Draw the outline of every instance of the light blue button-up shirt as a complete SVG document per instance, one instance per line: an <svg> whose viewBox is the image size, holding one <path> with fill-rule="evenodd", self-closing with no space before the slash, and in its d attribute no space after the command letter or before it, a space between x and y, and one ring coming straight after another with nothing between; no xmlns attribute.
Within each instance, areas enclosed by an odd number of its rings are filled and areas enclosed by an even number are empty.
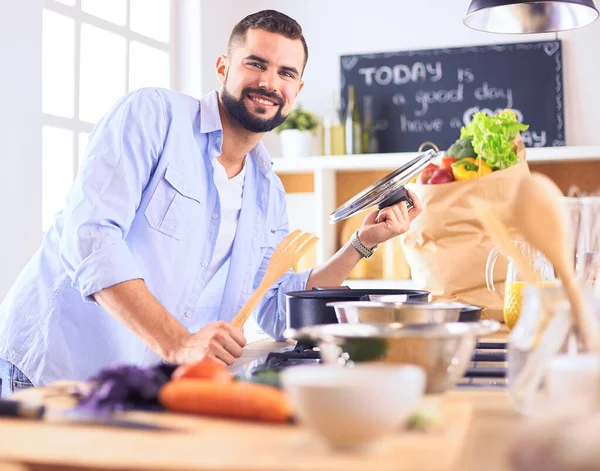
<svg viewBox="0 0 600 471"><path fill-rule="evenodd" d="M131 279L143 278L152 294L192 333L209 322L219 320L230 321L259 284L274 249L288 232L284 188L272 169L271 159L261 142L249 153L239 221L231 256L211 281L207 277L221 221L212 215L221 213L218 192L213 179L213 162L221 153L223 136L216 91L198 100L169 90L145 88L123 97L94 128L76 179L67 197L63 211L59 212L37 251L19 276L0 307L0 357L14 363L36 386L60 379L86 379L108 365L122 363L145 366L160 362L160 357L94 301L92 295L103 288ZM284 293L305 288L309 272L295 273L290 271L271 288L254 314L257 323L272 337L280 339L286 322Z"/></svg>

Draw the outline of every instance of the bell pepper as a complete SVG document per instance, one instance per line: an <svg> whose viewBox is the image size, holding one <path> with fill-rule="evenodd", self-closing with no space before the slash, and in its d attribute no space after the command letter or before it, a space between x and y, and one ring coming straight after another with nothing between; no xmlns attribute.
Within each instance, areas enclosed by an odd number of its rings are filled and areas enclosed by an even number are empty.
<svg viewBox="0 0 600 471"><path fill-rule="evenodd" d="M452 172L456 181L461 181L473 179L489 174L494 170L479 158L475 159L474 157L466 157L452 164Z"/></svg>

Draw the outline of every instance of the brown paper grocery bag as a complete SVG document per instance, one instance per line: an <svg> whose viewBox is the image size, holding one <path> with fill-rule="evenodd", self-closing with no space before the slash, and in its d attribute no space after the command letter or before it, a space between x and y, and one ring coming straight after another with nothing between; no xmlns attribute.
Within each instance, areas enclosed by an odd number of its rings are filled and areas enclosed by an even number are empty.
<svg viewBox="0 0 600 471"><path fill-rule="evenodd" d="M483 317L503 321L503 304L501 296L503 292L507 265L506 257L499 257L494 272L494 280L497 293L488 291L485 279L486 259L494 245L469 205L467 197L472 196L483 198L505 213L519 179L529 174L529 168L524 158L524 146L519 139L517 146L520 162L510 167L473 180L434 185L412 184L408 187L416 193L423 205L423 213L412 222L410 230L404 235L405 256L410 266L412 277L418 288L429 290L434 300L455 301L484 306Z"/></svg>

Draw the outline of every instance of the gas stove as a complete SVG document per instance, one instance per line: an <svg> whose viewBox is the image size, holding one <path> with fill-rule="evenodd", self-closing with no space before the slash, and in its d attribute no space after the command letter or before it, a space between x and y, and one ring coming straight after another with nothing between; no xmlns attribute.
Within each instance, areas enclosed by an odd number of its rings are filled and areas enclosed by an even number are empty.
<svg viewBox="0 0 600 471"><path fill-rule="evenodd" d="M489 342L481 339L474 350L472 357L464 376L457 384L456 388L505 388L507 384L506 342ZM320 353L317 347L298 342L297 344L288 346L278 351L272 352L250 364L246 374L250 376L267 369L277 371L298 365L317 364L321 363Z"/></svg>

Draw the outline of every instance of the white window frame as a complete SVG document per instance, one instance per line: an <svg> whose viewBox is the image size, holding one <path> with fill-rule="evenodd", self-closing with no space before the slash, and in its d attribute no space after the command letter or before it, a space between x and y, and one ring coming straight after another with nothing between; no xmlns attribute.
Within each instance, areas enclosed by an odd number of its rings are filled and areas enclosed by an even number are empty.
<svg viewBox="0 0 600 471"><path fill-rule="evenodd" d="M125 91L129 91L129 54L131 41L135 41L160 50L169 54L170 68L170 88L177 90L179 86L178 61L179 54L177 52L179 19L183 17L178 10L178 0L171 0L170 31L169 43L156 40L130 30L130 0L125 0L127 9L126 21L125 25L118 25L81 11L81 0L75 0L75 6L69 6L54 0L44 0L43 8L73 19L75 23L74 84L74 109L73 118L67 118L46 113L43 113L43 125L66 129L74 132L75 136L73 140L73 174L77 175L80 151L79 146L79 133L90 133L95 125L79 119L80 72L81 68L80 54L81 48L81 28L84 23L118 34L126 39Z"/></svg>

